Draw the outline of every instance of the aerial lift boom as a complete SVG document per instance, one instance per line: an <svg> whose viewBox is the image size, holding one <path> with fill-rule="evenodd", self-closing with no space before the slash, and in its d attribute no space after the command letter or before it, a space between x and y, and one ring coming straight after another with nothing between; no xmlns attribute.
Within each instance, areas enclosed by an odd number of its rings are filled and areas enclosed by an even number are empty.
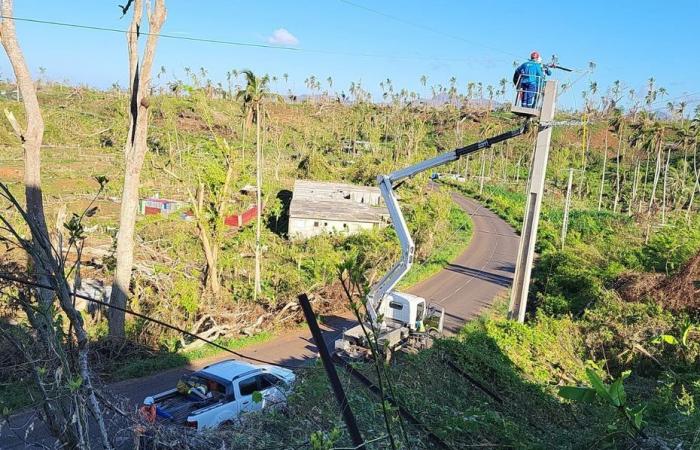
<svg viewBox="0 0 700 450"><path fill-rule="evenodd" d="M410 269L413 262L415 247L394 191L405 180L428 170L457 160L464 156L490 147L495 144L521 135L528 130L530 120L529 116L520 127L463 147L443 153L435 157L385 175L379 175L378 180L379 188L386 205L401 246L401 259L371 289L367 297L366 305L369 321L372 329L379 333L379 340L385 340L389 347L394 348L401 345L417 328L416 323L425 319L426 307L424 299L408 294L391 291ZM351 353L348 347L355 346L364 347L359 325L345 332L343 338L336 341L336 348ZM392 299L390 306L395 304L397 312L384 306L387 298ZM387 327L387 321L391 321L394 327ZM442 319L440 319L440 329L442 325Z"/></svg>
<svg viewBox="0 0 700 450"><path fill-rule="evenodd" d="M379 188L387 207L401 246L401 258L389 271L370 291L368 295L367 309L372 321L377 321L377 307L384 297L401 279L409 270L413 261L415 246L410 234L396 197L394 193L394 188L403 181L420 173L457 160L464 156L489 147L495 144L518 136L526 132L530 120L526 120L521 127L451 151L445 152L435 157L396 171L388 175L379 175L378 180Z"/></svg>

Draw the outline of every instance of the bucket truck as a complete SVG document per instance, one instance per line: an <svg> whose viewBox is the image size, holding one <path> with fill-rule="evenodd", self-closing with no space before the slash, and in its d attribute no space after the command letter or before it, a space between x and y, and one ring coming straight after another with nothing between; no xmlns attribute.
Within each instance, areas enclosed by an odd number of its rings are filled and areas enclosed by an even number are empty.
<svg viewBox="0 0 700 450"><path fill-rule="evenodd" d="M519 136L528 130L530 118L528 117L519 128L498 135L442 154L386 175L379 175L378 180L379 188L386 205L401 246L401 259L371 289L366 298L365 304L367 312L364 323L345 331L340 339L335 341L335 349L339 354L352 358L359 358L368 356L370 346L365 333L376 338L380 351L386 351L387 356L393 351L401 349L420 349L429 347L434 337L442 334L445 309L435 305L427 305L425 299L411 294L392 290L409 270L413 263L415 247L394 191L404 181L420 173L457 160L464 156L490 147L495 144Z"/></svg>

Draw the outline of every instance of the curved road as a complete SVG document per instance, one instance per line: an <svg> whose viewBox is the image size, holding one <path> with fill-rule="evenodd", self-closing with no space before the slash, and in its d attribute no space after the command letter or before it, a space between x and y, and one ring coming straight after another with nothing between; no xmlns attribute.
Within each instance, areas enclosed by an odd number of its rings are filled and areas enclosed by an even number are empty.
<svg viewBox="0 0 700 450"><path fill-rule="evenodd" d="M489 307L500 294L511 285L518 246L518 237L513 228L493 213L475 201L453 192L452 199L469 214L473 221L473 236L468 247L459 257L434 276L412 287L409 292L426 298L427 302L439 304L445 308L445 328L447 333L457 333L464 322L478 315L482 309ZM241 353L263 360L286 365L300 365L316 357L317 350L306 327L298 327L270 341L245 348ZM128 380L110 385L112 393L126 397L134 403L140 402L146 395L163 391L174 386L183 373L192 371L222 359L229 359L228 355L219 355L212 358L201 360L187 367L168 370L155 375ZM344 330L354 325L354 321L346 317L324 316L324 339L330 345ZM0 435L0 449L23 448L22 440L8 434L5 428ZM28 413L23 413L10 418L10 425L22 430L22 423L27 421ZM36 431L43 436L36 436L37 441L46 439L46 432L38 431L44 427L38 426Z"/></svg>
<svg viewBox="0 0 700 450"><path fill-rule="evenodd" d="M428 303L437 303L445 308L445 328L447 333L457 333L464 322L478 315L482 309L489 307L498 296L511 285L518 246L518 237L513 228L495 214L477 202L453 192L452 199L469 214L473 221L473 236L467 249L445 268L432 277L412 287L409 292L424 297ZM286 365L300 365L317 357L317 350L306 327L300 327L270 341L244 348L241 353L263 360ZM221 359L230 359L229 355L219 355L184 368L173 369L151 376L123 381L112 385L115 393L123 395L135 402L141 401L148 393L156 393L171 388L185 371L194 370ZM329 346L346 329L354 326L355 322L347 317L324 316L324 337Z"/></svg>

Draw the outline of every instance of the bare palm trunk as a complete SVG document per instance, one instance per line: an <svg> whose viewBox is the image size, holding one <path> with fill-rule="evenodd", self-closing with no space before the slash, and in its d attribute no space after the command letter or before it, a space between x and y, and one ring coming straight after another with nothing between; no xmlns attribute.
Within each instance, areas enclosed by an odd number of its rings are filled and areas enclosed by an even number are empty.
<svg viewBox="0 0 700 450"><path fill-rule="evenodd" d="M613 212L617 212L618 205L620 200L621 180L620 172L621 156L621 150L623 138L622 131L621 127L620 132L619 139L616 156L617 160L616 165L616 182L614 203L613 208ZM606 135L606 148L607 146L607 133Z"/></svg>
<svg viewBox="0 0 700 450"><path fill-rule="evenodd" d="M256 107L256 181L257 185L256 194L256 213L257 217L256 230L255 263L255 276L254 299L255 301L261 291L261 228L262 224L261 219L261 200L262 178L262 170L261 166L262 160L261 154L260 125L261 118L260 111L260 104L257 102Z"/></svg>
<svg viewBox="0 0 700 450"><path fill-rule="evenodd" d="M605 177L607 165L607 154L608 148L607 131L606 129L605 140L604 159L603 161L601 179L598 202L598 211L600 211L602 206L602 201L605 181ZM617 201L617 197L615 200L615 206Z"/></svg>
<svg viewBox="0 0 700 450"><path fill-rule="evenodd" d="M141 64L139 63L138 44L138 33L143 12L143 0L135 0L133 6L133 17L127 36L129 55L130 93L131 98L129 111L130 125L124 152L125 156L125 171L120 214L119 230L117 235L115 276L113 282L110 303L119 308L125 308L131 280L133 262L135 222L139 196L140 176L147 147L148 115L151 72L159 32L166 18L165 0L156 0L153 11L148 10L149 33ZM109 334L113 337L124 337L125 313L112 309L109 314Z"/></svg>
<svg viewBox="0 0 700 450"><path fill-rule="evenodd" d="M486 160L483 151L481 157L482 161L480 174L480 178L479 195L483 194L484 181L485 177L485 168Z"/></svg>
<svg viewBox="0 0 700 450"><path fill-rule="evenodd" d="M634 204L637 196L640 169L641 161L638 157L635 167L634 177L633 182L631 198L628 205L628 214L631 216L633 213Z"/></svg>
<svg viewBox="0 0 700 450"><path fill-rule="evenodd" d="M666 224L666 217L667 195L668 173L670 163L670 159L671 151L669 147L667 154L666 163L665 163L663 184L662 205L662 224Z"/></svg>
<svg viewBox="0 0 700 450"><path fill-rule="evenodd" d="M661 171L662 163L662 141L660 137L657 146L657 154L655 168L654 176L651 195L649 201L648 210L651 211L655 198L656 190L660 175Z"/></svg>
<svg viewBox="0 0 700 450"><path fill-rule="evenodd" d="M691 213L696 192L700 189L700 169L697 165L697 157L695 154L693 159L694 165L695 181L693 186L688 205L686 212L686 219L688 224L690 224Z"/></svg>
<svg viewBox="0 0 700 450"><path fill-rule="evenodd" d="M650 161L650 157L651 156L647 155L645 167L645 172L642 187L640 199L638 207L638 212L641 213L642 211L642 206L644 202L645 204L645 192L647 187L647 183L649 170Z"/></svg>

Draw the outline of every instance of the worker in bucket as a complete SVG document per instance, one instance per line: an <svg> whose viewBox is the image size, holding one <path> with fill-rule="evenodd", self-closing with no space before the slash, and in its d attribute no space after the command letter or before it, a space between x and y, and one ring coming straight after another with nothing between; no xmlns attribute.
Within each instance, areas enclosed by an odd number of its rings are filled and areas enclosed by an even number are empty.
<svg viewBox="0 0 700 450"><path fill-rule="evenodd" d="M522 107L530 108L534 108L537 104L538 97L544 84L545 75L551 75L551 71L548 66L543 65L540 55L537 51L533 51L530 56L529 60L519 66L516 70L513 77L513 82L516 86L518 94L518 100Z"/></svg>

